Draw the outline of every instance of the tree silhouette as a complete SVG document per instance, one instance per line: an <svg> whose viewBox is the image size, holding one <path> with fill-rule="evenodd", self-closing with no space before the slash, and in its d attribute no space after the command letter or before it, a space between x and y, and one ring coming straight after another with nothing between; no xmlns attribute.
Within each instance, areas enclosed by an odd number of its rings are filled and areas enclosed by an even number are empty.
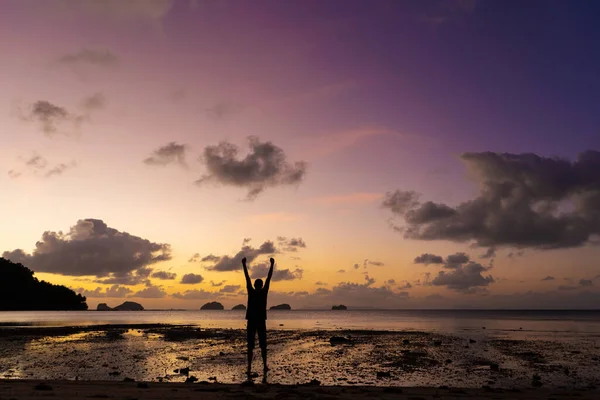
<svg viewBox="0 0 600 400"><path fill-rule="evenodd" d="M6 311L29 310L87 310L86 297L76 293L72 290L62 285L55 285L44 281L40 281L34 276L34 272L21 264L12 262L4 258L0 258L0 310Z"/></svg>

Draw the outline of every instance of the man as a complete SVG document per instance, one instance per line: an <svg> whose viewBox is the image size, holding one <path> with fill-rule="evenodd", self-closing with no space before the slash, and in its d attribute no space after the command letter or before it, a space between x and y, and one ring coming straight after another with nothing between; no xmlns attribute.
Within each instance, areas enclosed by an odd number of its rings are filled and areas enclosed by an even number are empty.
<svg viewBox="0 0 600 400"><path fill-rule="evenodd" d="M246 285L248 293L247 314L246 312L247 326L248 360L248 365L247 374L251 375L251 367L256 333L258 333L259 341L264 367L265 376L268 370L267 363L266 334L266 317L267 297L274 266L274 259L270 257L270 267L264 287L262 279L256 279L253 288L246 264L245 256L242 260L243 268L246 280Z"/></svg>

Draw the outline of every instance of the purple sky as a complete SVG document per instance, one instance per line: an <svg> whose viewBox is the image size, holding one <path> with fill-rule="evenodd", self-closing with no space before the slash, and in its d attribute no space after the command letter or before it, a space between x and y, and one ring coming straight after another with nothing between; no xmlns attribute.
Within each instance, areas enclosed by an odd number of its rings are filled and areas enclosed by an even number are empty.
<svg viewBox="0 0 600 400"><path fill-rule="evenodd" d="M89 305L132 297L150 307L195 308L215 298L229 307L245 300L234 288L219 292L226 285L243 285L243 275L235 268L242 254L255 253L256 266L275 254L280 274L270 301L286 301L294 307L328 307L333 303L394 308L449 307L587 307L599 298L598 237L600 230L600 152L600 70L598 6L595 2L450 0L442 1L266 1L200 0L196 1L8 0L0 4L0 60L2 67L0 173L0 240L5 257L29 266L42 278L74 288L89 296ZM424 253L442 261L425 265L414 261ZM454 264L450 255L466 252L470 259ZM273 251L259 251L264 242L272 242Z"/></svg>

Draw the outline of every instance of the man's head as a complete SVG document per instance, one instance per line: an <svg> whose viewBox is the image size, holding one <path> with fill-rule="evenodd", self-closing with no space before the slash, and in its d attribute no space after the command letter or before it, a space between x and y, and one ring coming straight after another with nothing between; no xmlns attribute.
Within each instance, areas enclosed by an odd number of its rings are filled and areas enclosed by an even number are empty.
<svg viewBox="0 0 600 400"><path fill-rule="evenodd" d="M263 288L263 283L262 279L256 279L254 283L254 288L257 290L259 290Z"/></svg>

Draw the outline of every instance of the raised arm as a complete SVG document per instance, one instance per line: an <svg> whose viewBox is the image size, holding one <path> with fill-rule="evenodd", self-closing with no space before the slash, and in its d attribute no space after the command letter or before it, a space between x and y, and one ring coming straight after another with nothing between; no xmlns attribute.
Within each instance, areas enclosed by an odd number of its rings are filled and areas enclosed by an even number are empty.
<svg viewBox="0 0 600 400"><path fill-rule="evenodd" d="M270 267L266 281L265 286L265 290L269 291L270 283L272 277L274 265L275 260L272 258L270 258Z"/></svg>
<svg viewBox="0 0 600 400"><path fill-rule="evenodd" d="M250 277L247 268L246 264L246 260L245 256L242 260L242 263L246 281L247 290L250 291L252 290L252 285Z"/></svg>

